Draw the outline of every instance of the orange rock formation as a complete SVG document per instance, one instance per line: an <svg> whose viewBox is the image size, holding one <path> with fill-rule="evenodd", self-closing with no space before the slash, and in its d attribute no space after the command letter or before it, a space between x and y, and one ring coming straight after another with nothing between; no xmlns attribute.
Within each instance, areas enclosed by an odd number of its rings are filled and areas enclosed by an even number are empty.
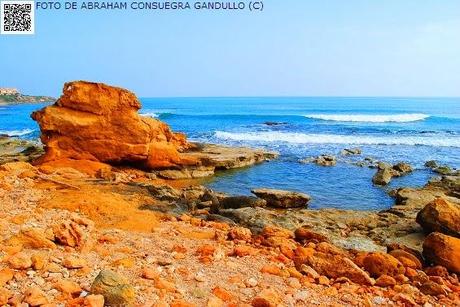
<svg viewBox="0 0 460 307"><path fill-rule="evenodd" d="M185 159L180 156L180 152L193 146L186 141L185 135L172 132L168 125L156 119L139 116L138 111L141 105L135 94L127 90L102 84L82 81L77 81L64 84L63 94L54 105L46 107L32 114L32 118L38 122L42 133L40 138L45 145L46 154L39 159L38 163L69 159L98 161L113 164L129 163L152 169L157 168L165 168L194 163L191 159Z"/></svg>

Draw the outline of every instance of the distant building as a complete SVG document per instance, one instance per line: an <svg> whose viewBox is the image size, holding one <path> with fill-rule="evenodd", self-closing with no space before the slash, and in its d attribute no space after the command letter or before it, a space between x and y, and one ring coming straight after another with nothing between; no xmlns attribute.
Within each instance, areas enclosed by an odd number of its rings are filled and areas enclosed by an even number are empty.
<svg viewBox="0 0 460 307"><path fill-rule="evenodd" d="M14 88L0 88L0 95L14 95L19 94L18 90Z"/></svg>

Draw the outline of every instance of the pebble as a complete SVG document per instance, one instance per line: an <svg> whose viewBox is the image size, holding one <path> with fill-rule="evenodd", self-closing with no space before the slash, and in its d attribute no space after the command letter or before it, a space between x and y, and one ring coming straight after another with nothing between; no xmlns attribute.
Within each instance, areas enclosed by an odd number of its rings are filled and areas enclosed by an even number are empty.
<svg viewBox="0 0 460 307"><path fill-rule="evenodd" d="M204 282L206 281L206 277L204 273L200 271L201 272L197 272L195 275L195 280L199 282Z"/></svg>
<svg viewBox="0 0 460 307"><path fill-rule="evenodd" d="M255 287L259 284L258 283L257 279L256 279L252 277L250 278L247 280L246 279L245 285L248 287Z"/></svg>

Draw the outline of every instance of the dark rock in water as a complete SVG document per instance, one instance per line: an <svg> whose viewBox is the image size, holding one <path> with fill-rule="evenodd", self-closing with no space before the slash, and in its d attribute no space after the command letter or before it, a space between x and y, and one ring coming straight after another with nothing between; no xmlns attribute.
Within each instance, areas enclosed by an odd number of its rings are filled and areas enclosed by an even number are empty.
<svg viewBox="0 0 460 307"><path fill-rule="evenodd" d="M400 173L398 174L401 175L407 174L413 171L413 169L410 164L403 162L402 162L395 164L393 167L393 169Z"/></svg>
<svg viewBox="0 0 460 307"><path fill-rule="evenodd" d="M439 232L447 235L454 236L460 238L460 207L441 198L438 198L431 202L422 209L417 215L416 222L421 225L424 230L429 233L432 232Z"/></svg>
<svg viewBox="0 0 460 307"><path fill-rule="evenodd" d="M322 166L335 166L337 162L336 159L336 157L331 155L321 155L317 157L312 157L303 159L298 162L303 163L315 163Z"/></svg>
<svg viewBox="0 0 460 307"><path fill-rule="evenodd" d="M374 184L383 186L388 184L391 180L393 176L393 174L390 168L386 168L380 169L380 167L374 176L373 175L372 181Z"/></svg>
<svg viewBox="0 0 460 307"><path fill-rule="evenodd" d="M265 124L263 125L272 126L285 125L288 123L284 122L280 122L268 121L263 123Z"/></svg>
<svg viewBox="0 0 460 307"><path fill-rule="evenodd" d="M407 174L413 171L412 167L407 163L401 162L392 166L390 164L383 162L378 162L377 166L378 170L374 176L372 180L374 184L383 186L389 183L393 177L399 177Z"/></svg>
<svg viewBox="0 0 460 307"><path fill-rule="evenodd" d="M439 174L444 175L448 175L452 173L452 169L448 166L444 165L445 166L439 166L433 169L433 171Z"/></svg>
<svg viewBox="0 0 460 307"><path fill-rule="evenodd" d="M357 147L355 148L346 148L341 151L341 155L345 155L343 156L350 155L358 155L362 154L362 149Z"/></svg>
<svg viewBox="0 0 460 307"><path fill-rule="evenodd" d="M331 155L322 155L318 157L317 158L315 161L316 164L323 166L335 166L337 162L335 157Z"/></svg>
<svg viewBox="0 0 460 307"><path fill-rule="evenodd" d="M280 208L306 208L311 197L309 195L297 192L288 191L272 189L255 189L251 191L251 192L260 198L265 200L267 202L267 206L271 207Z"/></svg>
<svg viewBox="0 0 460 307"><path fill-rule="evenodd" d="M438 167L438 165L436 161L435 160L431 160L426 162L425 161L425 165L424 163L425 167L427 167L433 169Z"/></svg>

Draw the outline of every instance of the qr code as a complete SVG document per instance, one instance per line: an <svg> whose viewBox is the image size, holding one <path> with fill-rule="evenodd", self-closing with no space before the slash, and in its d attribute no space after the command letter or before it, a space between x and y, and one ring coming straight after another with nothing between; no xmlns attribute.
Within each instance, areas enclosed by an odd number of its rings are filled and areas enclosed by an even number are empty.
<svg viewBox="0 0 460 307"><path fill-rule="evenodd" d="M34 34L34 1L11 0L9 1L1 1L0 10L1 8L1 34Z"/></svg>

